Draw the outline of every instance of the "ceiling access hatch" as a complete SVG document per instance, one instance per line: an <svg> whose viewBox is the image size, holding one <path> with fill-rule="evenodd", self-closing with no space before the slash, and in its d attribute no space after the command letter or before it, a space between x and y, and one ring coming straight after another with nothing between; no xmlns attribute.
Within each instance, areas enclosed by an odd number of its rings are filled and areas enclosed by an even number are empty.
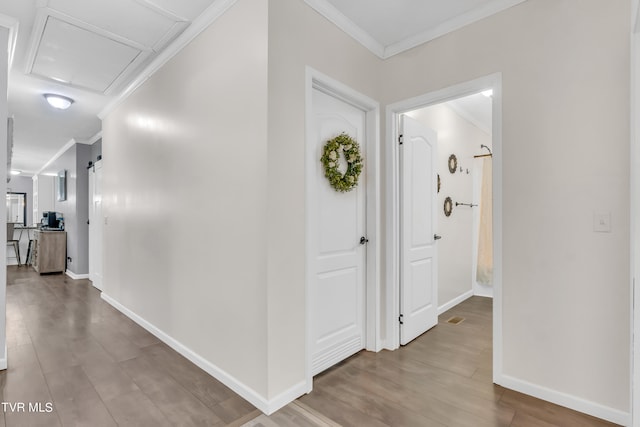
<svg viewBox="0 0 640 427"><path fill-rule="evenodd" d="M98 34L49 16L47 19L30 73L74 86L83 88L102 93L106 92L116 80L140 55L142 51Z"/></svg>
<svg viewBox="0 0 640 427"><path fill-rule="evenodd" d="M54 9L47 7L39 9L31 38L31 48L27 58L26 73L78 88L104 94L110 94L123 87L146 65L190 24L178 17L168 17L166 13L160 14L152 9L140 7L136 19L154 18L153 30L143 34L130 31L125 35L112 32L104 29L116 30L124 28L98 16L82 13L78 16L71 16ZM133 17L122 17L125 21Z"/></svg>

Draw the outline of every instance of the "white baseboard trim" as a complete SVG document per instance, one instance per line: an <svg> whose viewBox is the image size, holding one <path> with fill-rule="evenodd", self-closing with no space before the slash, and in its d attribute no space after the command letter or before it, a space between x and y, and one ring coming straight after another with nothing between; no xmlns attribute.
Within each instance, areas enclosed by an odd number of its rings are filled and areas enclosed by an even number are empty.
<svg viewBox="0 0 640 427"><path fill-rule="evenodd" d="M306 380L299 383L270 400L266 398L225 371L205 359L146 320L124 306L114 299L102 292L100 297L108 303L186 358L231 389L264 413L269 415L281 408L298 397L306 393L307 387Z"/></svg>
<svg viewBox="0 0 640 427"><path fill-rule="evenodd" d="M66 275L75 280L86 279L90 278L89 277L89 274L77 274L69 270L66 270L65 273Z"/></svg>
<svg viewBox="0 0 640 427"><path fill-rule="evenodd" d="M474 281L473 286L473 291L475 296L479 296L493 298L494 294L494 291L493 286L480 283Z"/></svg>
<svg viewBox="0 0 640 427"><path fill-rule="evenodd" d="M307 381L301 381L301 382L292 387L273 398L268 401L268 410L263 412L268 415L272 414L286 405L304 394L308 393L308 386Z"/></svg>
<svg viewBox="0 0 640 427"><path fill-rule="evenodd" d="M474 294L473 290L469 290L463 294L453 299L438 307L438 315L439 315L445 312L455 306L459 304L469 298L473 296Z"/></svg>
<svg viewBox="0 0 640 427"><path fill-rule="evenodd" d="M7 347L5 343L4 349L4 353L3 355L0 359L0 370L6 370L8 367L8 356Z"/></svg>
<svg viewBox="0 0 640 427"><path fill-rule="evenodd" d="M630 426L631 420L631 414L626 412L605 406L582 398L534 384L506 375L496 375L496 384L506 388L532 396L552 403L578 411L613 423L625 426Z"/></svg>

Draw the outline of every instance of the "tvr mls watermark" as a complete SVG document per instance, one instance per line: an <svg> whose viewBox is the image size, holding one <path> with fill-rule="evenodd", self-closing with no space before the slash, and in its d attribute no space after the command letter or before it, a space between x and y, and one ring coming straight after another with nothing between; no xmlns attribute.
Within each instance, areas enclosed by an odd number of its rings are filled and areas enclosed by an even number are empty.
<svg viewBox="0 0 640 427"><path fill-rule="evenodd" d="M4 402L0 402L2 406L3 412L27 413L48 413L53 412L54 408L52 402L6 402L2 401Z"/></svg>

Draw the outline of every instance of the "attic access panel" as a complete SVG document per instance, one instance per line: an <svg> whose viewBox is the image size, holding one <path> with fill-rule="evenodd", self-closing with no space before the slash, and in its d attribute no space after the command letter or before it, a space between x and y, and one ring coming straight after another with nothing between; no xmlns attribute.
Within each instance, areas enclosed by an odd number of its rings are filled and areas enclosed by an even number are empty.
<svg viewBox="0 0 640 427"><path fill-rule="evenodd" d="M75 86L86 88L103 94L142 52L141 50L61 20L49 15L46 20L45 26L36 51L31 73L47 78Z"/></svg>
<svg viewBox="0 0 640 427"><path fill-rule="evenodd" d="M159 8L147 1L136 0L48 0L47 10L54 16L86 29L95 28L122 38L125 43L131 46L145 47L157 52L164 48L172 40L187 27L185 19ZM193 0L170 1L179 5L190 2ZM99 34L108 35L95 31Z"/></svg>

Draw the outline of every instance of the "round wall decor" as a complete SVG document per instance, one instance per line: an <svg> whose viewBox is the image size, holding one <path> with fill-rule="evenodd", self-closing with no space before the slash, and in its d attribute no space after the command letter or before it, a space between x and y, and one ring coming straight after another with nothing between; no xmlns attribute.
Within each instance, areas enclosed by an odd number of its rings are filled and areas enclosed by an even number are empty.
<svg viewBox="0 0 640 427"><path fill-rule="evenodd" d="M449 217L450 216L452 212L453 204L452 199L449 197L447 197L444 202L444 213L446 217Z"/></svg>
<svg viewBox="0 0 640 427"><path fill-rule="evenodd" d="M456 172L457 168L457 156L456 158L455 154L451 154L448 160L448 168L450 172L452 174Z"/></svg>
<svg viewBox="0 0 640 427"><path fill-rule="evenodd" d="M328 141L324 146L321 161L324 167L325 176L329 181L330 185L337 191L342 192L348 192L357 186L359 177L363 167L363 160L361 156L359 144L353 139L345 133L341 133L340 135ZM339 156L342 155L347 164L347 169L344 174L339 171Z"/></svg>

